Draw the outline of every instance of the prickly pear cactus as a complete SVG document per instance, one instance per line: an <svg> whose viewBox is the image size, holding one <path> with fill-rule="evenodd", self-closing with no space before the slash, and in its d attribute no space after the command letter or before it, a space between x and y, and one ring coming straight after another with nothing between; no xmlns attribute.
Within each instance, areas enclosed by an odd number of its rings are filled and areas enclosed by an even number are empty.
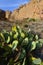
<svg viewBox="0 0 43 65"><path fill-rule="evenodd" d="M43 44L43 39L39 39L38 35L36 34L31 33L31 31L27 32L25 32L18 26L13 26L11 31L9 32L8 33L5 29L3 32L0 32L0 65L30 65L28 64L33 65L43 65L42 60L42 58L41 60L39 56L38 58L34 56L34 58L32 52L34 52L36 50L41 48ZM37 53L37 52L36 51L36 53Z"/></svg>

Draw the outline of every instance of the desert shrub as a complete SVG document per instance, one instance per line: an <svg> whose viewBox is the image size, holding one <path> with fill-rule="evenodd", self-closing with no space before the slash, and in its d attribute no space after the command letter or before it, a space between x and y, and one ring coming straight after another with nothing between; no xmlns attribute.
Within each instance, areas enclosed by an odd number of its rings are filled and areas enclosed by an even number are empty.
<svg viewBox="0 0 43 65"><path fill-rule="evenodd" d="M37 21L37 20L33 18L29 18L28 20L29 22L33 21L33 22Z"/></svg>
<svg viewBox="0 0 43 65"><path fill-rule="evenodd" d="M32 31L25 32L18 26L13 26L11 31L9 32L8 33L5 29L3 32L0 32L0 65L43 65L42 60L41 58L36 56L37 57L33 56L33 54L32 53L36 50L40 49L42 47L43 43L43 39L40 39L37 34L34 34L30 32ZM36 51L36 53L37 53L37 52Z"/></svg>

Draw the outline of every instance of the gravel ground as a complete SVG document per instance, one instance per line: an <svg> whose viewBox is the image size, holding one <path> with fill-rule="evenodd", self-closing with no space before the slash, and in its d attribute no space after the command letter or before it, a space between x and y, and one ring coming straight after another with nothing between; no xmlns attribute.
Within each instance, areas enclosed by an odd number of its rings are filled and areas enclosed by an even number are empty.
<svg viewBox="0 0 43 65"><path fill-rule="evenodd" d="M0 31L4 30L2 29L7 29L5 30L10 31L12 26L15 25L19 25L23 30L28 31L29 29L35 32L36 33L40 34L40 37L43 38L43 21L38 22L40 21L36 22L24 22L26 23L22 22L17 22L19 23L15 22L17 23L13 22L1 21L0 22Z"/></svg>

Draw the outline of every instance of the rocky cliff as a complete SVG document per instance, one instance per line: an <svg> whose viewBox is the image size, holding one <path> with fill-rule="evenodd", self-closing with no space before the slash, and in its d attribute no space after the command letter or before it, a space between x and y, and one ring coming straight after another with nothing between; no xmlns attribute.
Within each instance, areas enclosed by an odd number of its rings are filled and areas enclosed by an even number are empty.
<svg viewBox="0 0 43 65"><path fill-rule="evenodd" d="M43 19L43 0L31 0L29 3L22 5L17 9L12 12L10 11L6 11L0 10L0 19L4 19L5 18L11 21L17 20L21 20L25 18L32 18L39 19Z"/></svg>
<svg viewBox="0 0 43 65"><path fill-rule="evenodd" d="M39 19L43 19L43 0L31 0L30 2L26 4L21 6L16 10L13 11L11 15L11 20L21 20L25 18L33 18L37 19L35 18Z"/></svg>

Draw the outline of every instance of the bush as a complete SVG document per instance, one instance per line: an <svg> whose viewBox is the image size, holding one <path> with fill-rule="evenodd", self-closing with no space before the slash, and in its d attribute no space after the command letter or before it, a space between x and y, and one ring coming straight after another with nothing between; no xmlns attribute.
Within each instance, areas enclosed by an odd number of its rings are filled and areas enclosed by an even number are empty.
<svg viewBox="0 0 43 65"><path fill-rule="evenodd" d="M42 58L41 60L38 56L38 58L34 56L33 56L32 52L34 52L36 50L40 49L42 47L43 43L43 39L39 39L38 35L36 34L31 33L31 31L27 32L25 32L18 26L13 26L12 29L12 31L8 32L5 30L2 32L0 32L0 65L40 65L40 64L43 65L42 61ZM37 52L36 51L36 53L37 53ZM42 64L41 64L41 63L42 63Z"/></svg>
<svg viewBox="0 0 43 65"><path fill-rule="evenodd" d="M29 18L28 20L29 22L33 21L33 22L37 21L37 20L33 18Z"/></svg>

